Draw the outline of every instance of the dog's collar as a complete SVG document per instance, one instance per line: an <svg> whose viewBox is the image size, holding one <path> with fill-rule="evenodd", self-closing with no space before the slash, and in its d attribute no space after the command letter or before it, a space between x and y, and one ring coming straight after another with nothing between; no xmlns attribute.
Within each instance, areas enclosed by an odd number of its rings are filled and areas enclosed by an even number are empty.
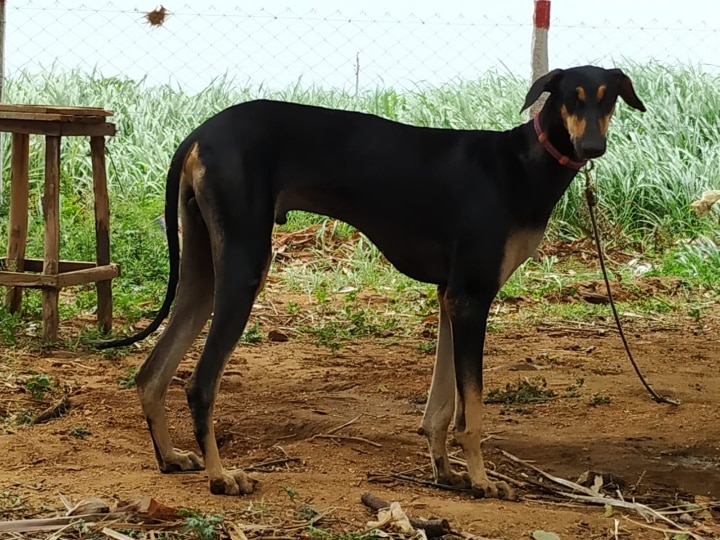
<svg viewBox="0 0 720 540"><path fill-rule="evenodd" d="M539 114L534 115L534 127L538 140L549 153L562 165L578 170L582 168L587 162L587 160L577 161L571 159L567 156L559 152L549 141L546 133L542 131L542 129L540 125Z"/></svg>

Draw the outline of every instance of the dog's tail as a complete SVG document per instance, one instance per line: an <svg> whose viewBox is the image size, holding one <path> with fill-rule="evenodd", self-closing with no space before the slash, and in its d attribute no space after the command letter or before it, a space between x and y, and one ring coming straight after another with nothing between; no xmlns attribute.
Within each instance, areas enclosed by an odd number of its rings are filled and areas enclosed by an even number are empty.
<svg viewBox="0 0 720 540"><path fill-rule="evenodd" d="M179 278L180 256L180 247L178 231L178 206L180 186L180 181L183 165L190 144L187 140L177 151L167 174L165 208L166 233L168 245L170 267L167 287L164 301L152 322L143 330L131 336L113 340L95 341L91 344L100 349L104 349L127 346L142 340L158 329L164 319L168 316L175 297Z"/></svg>

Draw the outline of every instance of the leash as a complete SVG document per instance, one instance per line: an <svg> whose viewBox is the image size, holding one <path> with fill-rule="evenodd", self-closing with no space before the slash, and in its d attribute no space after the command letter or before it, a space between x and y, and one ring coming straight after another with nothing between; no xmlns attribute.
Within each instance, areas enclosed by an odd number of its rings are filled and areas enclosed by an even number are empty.
<svg viewBox="0 0 720 540"><path fill-rule="evenodd" d="M606 268L598 231L594 210L597 202L593 185L590 173L594 166L593 162L589 161L583 170L585 177L585 193L592 225L594 238L602 273L607 291L609 302L618 331L628 357L637 375L644 386L657 403L664 403L679 406L680 402L658 394L649 384L640 370L631 352L622 327L613 298Z"/></svg>

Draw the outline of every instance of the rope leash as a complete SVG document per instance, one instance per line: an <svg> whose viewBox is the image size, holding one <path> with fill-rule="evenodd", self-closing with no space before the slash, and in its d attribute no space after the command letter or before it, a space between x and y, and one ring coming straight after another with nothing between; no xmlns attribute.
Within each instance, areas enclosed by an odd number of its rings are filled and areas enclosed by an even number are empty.
<svg viewBox="0 0 720 540"><path fill-rule="evenodd" d="M583 170L585 177L585 193L592 225L593 233L601 269L607 291L609 302L618 331L628 357L637 375L644 386L657 403L664 403L679 406L680 402L658 394L649 384L640 370L631 352L620 321L612 294L604 259L594 211L597 202L593 185L590 173L594 166L593 162L589 161Z"/></svg>

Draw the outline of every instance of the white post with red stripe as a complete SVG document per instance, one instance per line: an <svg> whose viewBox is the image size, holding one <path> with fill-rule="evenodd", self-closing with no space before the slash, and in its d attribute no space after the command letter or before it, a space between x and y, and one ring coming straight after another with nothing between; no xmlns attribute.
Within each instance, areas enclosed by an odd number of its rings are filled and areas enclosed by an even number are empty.
<svg viewBox="0 0 720 540"><path fill-rule="evenodd" d="M531 66L532 70L531 77L531 83L549 71L548 50L548 38L550 22L550 14L551 0L534 0L533 31L531 49ZM529 117L532 118L537 111L538 113L545 101L545 96L542 96L538 101L529 108Z"/></svg>

